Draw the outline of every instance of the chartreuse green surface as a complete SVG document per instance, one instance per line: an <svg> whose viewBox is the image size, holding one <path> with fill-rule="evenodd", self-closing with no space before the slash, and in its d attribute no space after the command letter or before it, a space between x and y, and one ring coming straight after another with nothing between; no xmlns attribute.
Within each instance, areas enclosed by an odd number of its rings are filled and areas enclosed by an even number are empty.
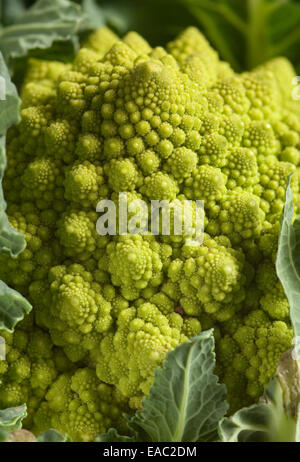
<svg viewBox="0 0 300 462"><path fill-rule="evenodd" d="M164 47L153 48L140 36L132 31L121 39L106 27L88 36L71 63L30 57L19 98L2 58L0 62L7 97L0 102L1 180L6 166L0 205L0 329L6 345L6 358L0 362L0 402L3 440L21 437L10 433L10 420L39 436L39 441L57 440L92 441L135 441L298 440L298 376L297 361L290 359L287 376L278 362L298 336L299 324L296 306L299 297L298 220L292 221L299 211L298 172L300 140L299 105L292 100L294 69L286 58L276 58L248 72L238 74L222 59L197 29L189 28ZM130 205L135 199L172 201L174 213L184 200L204 199L205 233L203 245L192 248L187 235L148 235L100 236L96 231L96 205L100 198L118 201L118 193L125 191ZM12 56L24 55L31 47L47 48L51 43L69 36L75 46L81 11L65 0L59 0L60 10L42 0L12 25L0 31L5 40L11 37ZM51 34L46 38L40 33L47 23ZM265 403L256 404L265 389ZM25 41L19 39L25 26ZM30 309L31 313L13 329Z"/></svg>

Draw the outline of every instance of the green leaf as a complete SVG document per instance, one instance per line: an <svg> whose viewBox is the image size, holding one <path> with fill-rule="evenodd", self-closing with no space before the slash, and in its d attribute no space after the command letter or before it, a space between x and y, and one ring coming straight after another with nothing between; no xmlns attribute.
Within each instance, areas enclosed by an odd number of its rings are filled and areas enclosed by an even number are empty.
<svg viewBox="0 0 300 462"><path fill-rule="evenodd" d="M15 85L11 81L8 70L3 57L0 50L0 135L1 137L5 135L8 128L19 121L19 117L20 101ZM2 179L3 171L0 171L0 179ZM0 164L1 169L2 164Z"/></svg>
<svg viewBox="0 0 300 462"><path fill-rule="evenodd" d="M20 100L16 89L10 78L8 71L1 52L0 53L0 252L6 252L15 257L26 247L26 242L24 236L12 228L9 223L6 213L6 205L3 194L2 185L2 181L6 164L6 154L5 149L6 139L5 135L8 128L19 121L19 114Z"/></svg>
<svg viewBox="0 0 300 462"><path fill-rule="evenodd" d="M231 417L222 419L219 426L219 433L222 441L227 442L252 442L256 441L273 442L294 442L299 441L297 434L297 426L299 403L299 376L298 363L292 358L292 350L284 354L279 364L276 375L270 382L264 393L264 397L260 403L242 409L238 411Z"/></svg>
<svg viewBox="0 0 300 462"><path fill-rule="evenodd" d="M213 373L215 366L215 359L213 329L202 333L179 346L174 350L168 353L167 359L162 367L156 370L154 383L150 391L149 397L142 400L142 410L128 420L131 428L139 433L145 432L149 441L191 442L202 441L212 441L216 439L218 422L225 414L228 407L226 401L226 387L218 383L218 379Z"/></svg>
<svg viewBox="0 0 300 462"><path fill-rule="evenodd" d="M218 438L218 423L224 416L228 408L226 400L226 386L218 383L218 378L213 373L215 365L214 338L212 329L202 333L179 346L168 354L162 367L156 369L153 385L150 390L149 396L142 400L142 410L137 412L134 416L126 416L131 436L120 436L115 429L111 429L105 434L98 437L96 441L107 442L128 442L133 441L156 442L196 442L213 441Z"/></svg>
<svg viewBox="0 0 300 462"><path fill-rule="evenodd" d="M12 332L17 323L23 319L25 315L31 311L32 307L28 301L21 295L16 291L10 288L0 280L0 330L3 329Z"/></svg>
<svg viewBox="0 0 300 462"><path fill-rule="evenodd" d="M133 436L127 436L119 435L119 434L116 429L110 428L107 433L100 435L96 438L95 442L135 442L137 437Z"/></svg>
<svg viewBox="0 0 300 462"><path fill-rule="evenodd" d="M106 21L105 14L104 16L104 11L100 5L94 0L82 0L82 8L85 14L86 14L86 18L84 22L82 23L81 28L96 29L104 25L105 25Z"/></svg>
<svg viewBox="0 0 300 462"><path fill-rule="evenodd" d="M295 343L294 354L296 359L300 365L299 349L300 343L300 216L294 220L294 213L293 192L291 186L291 175L289 175L287 180L286 199L281 221L281 228L279 238L276 266L277 273L289 302L290 310L290 317L294 332L294 345ZM300 442L300 406L298 405L297 411L299 414L297 421L297 431L296 440Z"/></svg>
<svg viewBox="0 0 300 462"><path fill-rule="evenodd" d="M26 242L24 236L20 233L12 228L8 220L7 216L5 212L6 208L6 203L3 196L2 184L1 183L6 161L5 154L5 135L0 138L0 253L8 253L14 257L23 251L26 246Z"/></svg>
<svg viewBox="0 0 300 462"><path fill-rule="evenodd" d="M294 214L293 193L291 187L291 175L289 175L287 182L286 199L282 217L281 229L279 239L276 266L277 273L289 302L290 308L290 316L295 335L295 340L299 342L300 338L300 217L296 218L293 222Z"/></svg>
<svg viewBox="0 0 300 462"><path fill-rule="evenodd" d="M26 404L17 407L9 408L4 410L0 410L0 431L12 431L18 429L20 429L22 425L22 421L27 415L27 411Z"/></svg>
<svg viewBox="0 0 300 462"><path fill-rule="evenodd" d="M168 353L167 357L162 367L156 370L154 381L148 397L142 400L142 410L137 412L133 417L126 416L128 424L133 436L128 440L121 436L112 428L106 435L100 435L97 441L118 441L183 442L212 441L217 438L218 421L226 414L228 406L225 399L226 395L226 386L218 383L218 379L213 373L215 366L215 359L213 330L208 330L184 343Z"/></svg>
<svg viewBox="0 0 300 462"><path fill-rule="evenodd" d="M48 49L54 41L65 41L74 38L79 30L80 24L84 19L84 15L79 5L77 5L67 0L39 0L30 8L12 25L0 29L0 49L2 52L5 60L23 56L31 49L39 48Z"/></svg>
<svg viewBox="0 0 300 462"><path fill-rule="evenodd" d="M255 404L247 408L244 408L236 412L232 417L223 419L220 423L220 427L219 427L221 439L224 442L270 441L269 436L270 427L273 416L273 406L277 407L277 401L279 408L282 403L281 395L281 388L278 380L274 378L267 389L268 396L271 398L270 405L263 403Z"/></svg>
<svg viewBox="0 0 300 462"><path fill-rule="evenodd" d="M181 0L184 7L189 9L204 30L207 36L220 52L222 58L230 62L236 70L251 69L275 56L284 55L300 64L298 51L300 43L300 31L299 27L300 15L300 3L295 0L213 0Z"/></svg>
<svg viewBox="0 0 300 462"><path fill-rule="evenodd" d="M9 74L1 53L0 51L0 87L2 84L2 90L0 105L0 252L8 253L15 258L25 248L26 244L24 236L12 228L9 223L6 213L6 205L3 194L2 185L2 181L6 164L5 145L6 138L5 135L8 128L19 120L19 109L20 101L15 87L10 79ZM15 291L6 286L3 282L0 281L0 329L12 330L18 321L22 320L25 314L31 310L31 306L28 301Z"/></svg>
<svg viewBox="0 0 300 462"><path fill-rule="evenodd" d="M14 23L25 11L26 9L25 0L0 0L0 23L4 26Z"/></svg>
<svg viewBox="0 0 300 462"><path fill-rule="evenodd" d="M69 442L71 441L69 437L67 435L63 435L56 430L52 429L49 429L37 437L37 442Z"/></svg>

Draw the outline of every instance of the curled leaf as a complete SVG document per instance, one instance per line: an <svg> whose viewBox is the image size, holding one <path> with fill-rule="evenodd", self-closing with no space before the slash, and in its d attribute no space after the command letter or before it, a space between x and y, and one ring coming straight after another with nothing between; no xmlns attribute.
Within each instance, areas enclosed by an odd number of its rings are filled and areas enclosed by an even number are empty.
<svg viewBox="0 0 300 462"><path fill-rule="evenodd" d="M17 57L24 56L30 50L38 48L49 48L54 41L64 41L73 39L79 30L80 24L84 21L85 17L79 5L66 0L39 0L12 24L4 28L0 29L0 48L6 61Z"/></svg>

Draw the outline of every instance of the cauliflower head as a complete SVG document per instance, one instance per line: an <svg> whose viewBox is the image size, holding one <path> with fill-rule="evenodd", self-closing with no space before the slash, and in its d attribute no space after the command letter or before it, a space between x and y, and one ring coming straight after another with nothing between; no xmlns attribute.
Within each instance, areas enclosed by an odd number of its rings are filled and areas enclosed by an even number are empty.
<svg viewBox="0 0 300 462"><path fill-rule="evenodd" d="M289 307L274 266L287 175L291 173L297 212L299 208L300 119L283 82L293 77L294 72L289 63L279 58L246 73L236 74L217 54L198 30L191 26L165 47L152 48L138 33L130 32L122 40L106 28L94 32L83 45L72 63L29 59L22 91L21 122L9 130L7 141L7 165L3 184L9 220L13 227L24 234L28 246L17 259L0 254L0 278L30 300L34 307L30 320L22 322L13 334L3 333L8 346L7 360L0 362L0 407L15 406L25 401L30 405L27 427L37 433L53 426L78 441L90 441L113 425L124 429L122 414L140 408L142 398L149 393L156 368L162 364L168 352L202 330L213 326L217 345L217 370L227 387L231 411L256 401L276 369L279 358L291 346L293 335L289 319ZM97 203L107 198L120 210L119 193L125 193L128 203L127 225L132 224L132 204L141 199L147 205L139 220L144 221L151 200L170 201L173 213L184 200L204 200L205 232L202 246L191 246L187 235L178 235L172 226L168 235L150 233L101 235L97 231Z"/></svg>

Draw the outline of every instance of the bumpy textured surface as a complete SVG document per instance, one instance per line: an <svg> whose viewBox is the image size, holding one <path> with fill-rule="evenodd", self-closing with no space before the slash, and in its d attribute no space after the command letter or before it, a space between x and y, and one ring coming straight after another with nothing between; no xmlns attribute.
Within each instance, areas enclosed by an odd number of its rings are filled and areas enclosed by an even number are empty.
<svg viewBox="0 0 300 462"><path fill-rule="evenodd" d="M25 235L28 246L16 261L0 254L0 278L29 298L34 306L33 316L19 325L14 334L4 334L8 345L7 360L0 362L0 408L29 402L29 416L25 425L37 434L52 426L78 441L90 441L110 427L125 428L122 414L140 407L142 397L148 394L156 367L162 364L168 351L207 328L215 327L218 373L227 386L231 411L257 400L274 372L279 358L292 342L288 304L275 272L274 261L276 255L280 216L285 198L286 176L291 173L297 208L299 203L297 170L300 158L300 119L284 83L292 79L294 71L282 57L245 74L235 74L218 56L198 30L190 27L165 48L152 49L137 33L128 33L122 41L106 28L92 34L71 65L30 59L22 94L21 123L10 130L7 141L8 161L4 183L10 223ZM136 200L174 200L173 209L184 200L205 200L205 236L202 246L190 246L186 235L160 235L100 236L96 230L96 205L102 199L114 199L118 210L118 192L127 192L128 204Z"/></svg>

